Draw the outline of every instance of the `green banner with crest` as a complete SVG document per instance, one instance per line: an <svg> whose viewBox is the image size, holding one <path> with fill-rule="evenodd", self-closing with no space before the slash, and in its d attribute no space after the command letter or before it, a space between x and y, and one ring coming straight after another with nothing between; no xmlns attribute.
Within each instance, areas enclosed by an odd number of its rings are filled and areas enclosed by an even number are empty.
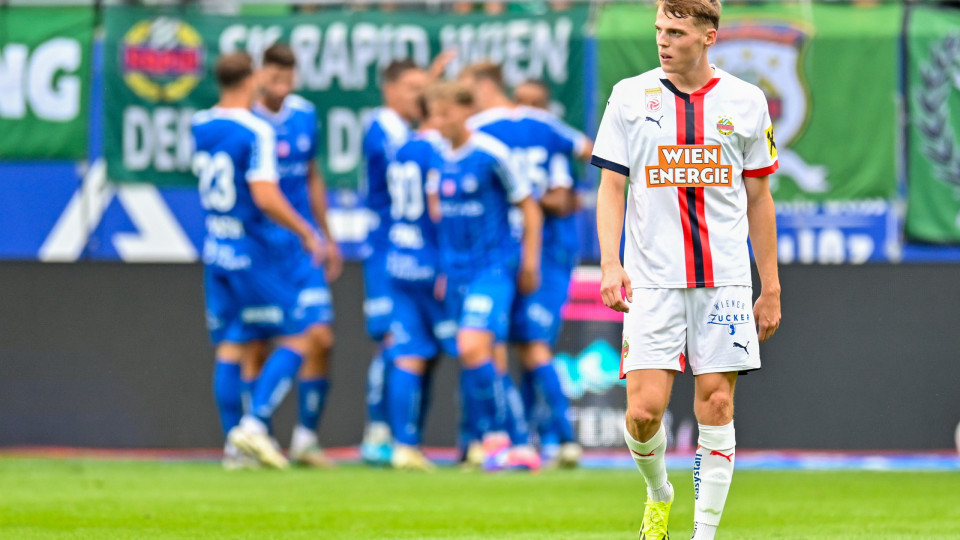
<svg viewBox="0 0 960 540"><path fill-rule="evenodd" d="M55 9L40 7L0 7L0 134L0 159L83 159L87 158L88 121L88 105L90 98L91 53L94 25L94 9L90 7L62 7Z"/></svg>
<svg viewBox="0 0 960 540"><path fill-rule="evenodd" d="M937 243L960 243L960 11L917 6L909 12L908 43L907 97L910 121L907 158L909 175L906 232L911 239Z"/></svg>
<svg viewBox="0 0 960 540"><path fill-rule="evenodd" d="M358 11L332 11L280 16L211 16L184 9L165 10L115 6L106 10L105 75L105 153L110 180L167 184L192 184L190 118L195 111L213 106L218 96L211 69L220 53L242 49L257 59L265 48L277 41L289 42L298 57L298 94L317 105L320 128L319 158L331 187L353 189L358 183L364 116L381 102L377 74L393 60L409 57L425 67L443 50L457 49L457 58L447 66L446 76L454 76L468 64L487 59L502 63L506 85L513 86L530 78L548 82L567 122L582 127L585 112L584 31L588 8L582 6L542 15L508 14L500 16Z"/></svg>
<svg viewBox="0 0 960 540"><path fill-rule="evenodd" d="M893 199L897 191L898 117L898 54L903 8L896 4L867 6L797 3L774 3L750 6L724 6L717 43L709 50L710 61L728 72L760 87L766 94L776 134L780 168L770 181L776 202L815 205L837 201ZM600 12L597 24L599 67L599 103L602 107L614 83L659 66L654 27L657 9L653 5L608 5Z"/></svg>

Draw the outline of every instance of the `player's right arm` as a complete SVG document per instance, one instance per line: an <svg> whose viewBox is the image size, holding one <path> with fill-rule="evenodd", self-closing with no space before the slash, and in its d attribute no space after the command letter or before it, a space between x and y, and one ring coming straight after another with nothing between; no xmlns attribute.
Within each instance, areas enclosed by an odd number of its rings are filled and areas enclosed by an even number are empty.
<svg viewBox="0 0 960 540"><path fill-rule="evenodd" d="M601 295L605 306L620 312L628 312L633 297L631 281L620 260L619 250L623 226L627 179L629 175L629 161L628 140L619 105L618 85L614 87L599 127L591 163L601 168L601 179L597 199L597 222L599 246L601 251Z"/></svg>
<svg viewBox="0 0 960 540"><path fill-rule="evenodd" d="M632 287L630 279L621 263L619 251L624 220L626 176L609 169L602 169L597 199L597 224L599 245L601 253L601 295L605 306L620 312L629 312L628 303L632 302ZM626 293L624 300L623 289Z"/></svg>

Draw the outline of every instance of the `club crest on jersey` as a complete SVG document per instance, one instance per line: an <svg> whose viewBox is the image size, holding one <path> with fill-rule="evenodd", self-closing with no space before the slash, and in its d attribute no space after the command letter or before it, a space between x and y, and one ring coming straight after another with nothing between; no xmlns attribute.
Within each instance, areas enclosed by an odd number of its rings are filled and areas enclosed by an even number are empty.
<svg viewBox="0 0 960 540"><path fill-rule="evenodd" d="M778 151L783 155L778 172L771 178L771 189L776 190L781 185L780 179L786 177L793 181L801 192L818 193L828 191L828 171L825 166L807 162L805 158L788 147L804 134L811 107L810 94L802 75L804 50L812 30L795 21L774 20L727 20L717 42L710 50L710 58L717 66L738 77L759 87L765 95L773 125L781 144ZM771 156L775 156L775 151L770 151ZM766 137L766 132L758 135Z"/></svg>
<svg viewBox="0 0 960 540"><path fill-rule="evenodd" d="M305 152L309 151L310 147L310 137L306 134L300 134L297 140L297 147L301 152Z"/></svg>
<svg viewBox="0 0 960 540"><path fill-rule="evenodd" d="M717 125L717 129L720 134L725 135L729 135L733 133L735 128L733 123L731 119L727 116L721 116L718 120Z"/></svg>
<svg viewBox="0 0 960 540"><path fill-rule="evenodd" d="M662 89L658 87L656 88L649 88L645 90L645 99L646 109L651 112L657 112L661 110L662 106Z"/></svg>
<svg viewBox="0 0 960 540"><path fill-rule="evenodd" d="M462 183L462 188L465 193L472 193L476 192L479 186L479 183L475 175L469 174L463 178Z"/></svg>

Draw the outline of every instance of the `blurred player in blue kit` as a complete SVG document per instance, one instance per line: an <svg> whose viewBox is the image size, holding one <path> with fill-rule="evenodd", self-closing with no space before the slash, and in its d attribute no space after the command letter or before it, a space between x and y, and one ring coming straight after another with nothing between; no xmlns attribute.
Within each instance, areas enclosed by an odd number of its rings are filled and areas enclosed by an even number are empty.
<svg viewBox="0 0 960 540"><path fill-rule="evenodd" d="M279 187L274 132L270 126L250 112L257 90L251 58L242 52L221 56L214 70L221 91L218 105L196 114L191 125L196 148L191 167L198 178L201 203L205 213L206 235L203 252L207 320L217 359L214 377L214 391L223 429L227 435L224 465L230 467L242 464L241 454L267 466L282 468L289 463L269 439L268 424L284 390L300 368L303 357L310 353L309 324L298 304L300 289L287 275L289 259L278 252L289 248L272 242L277 223L293 233L305 252L319 259L323 250L318 231L291 206ZM252 395L250 411L241 418L241 364L253 340L276 339L276 347L267 360Z"/></svg>
<svg viewBox="0 0 960 540"><path fill-rule="evenodd" d="M576 263L576 230L571 214L576 208L570 158L588 160L593 146L587 137L567 126L546 111L523 106L516 107L505 94L501 70L497 64L484 62L469 66L459 78L472 91L479 111L468 123L472 129L491 135L508 147L511 167L531 188L531 194L544 211L542 283L536 290L520 292L512 304L508 340L516 345L525 374L527 410L536 401L543 401L550 416L545 421L545 455L552 464L571 466L579 461L580 447L575 443L567 412L569 405L552 362L552 349L559 332L562 308L566 300L571 272ZM511 406L503 427L513 445L526 445L529 441L527 418L520 395L514 387L507 367L505 346L498 346L498 368ZM488 446L485 450L487 456L496 449ZM467 439L477 435L467 433Z"/></svg>
<svg viewBox="0 0 960 540"><path fill-rule="evenodd" d="M437 358L444 352L456 357L456 322L448 317L441 296L445 280L440 271L437 229L427 209L426 186L428 178L438 176L440 155L446 143L435 127L435 120L429 113L425 97L420 100L423 119L417 133L397 151L395 158L388 166L387 173L392 224L389 235L390 247L387 253L387 271L390 276L394 305L390 333L392 340L390 355L393 360L393 368L388 383L388 410L394 442L391 462L394 468L430 471L436 468L423 454L419 447L430 390L430 373Z"/></svg>
<svg viewBox="0 0 960 540"><path fill-rule="evenodd" d="M483 437L488 451L494 444L504 467L535 469L539 467L539 455L523 441L508 450L500 441L498 431L506 422L508 411L503 380L494 363L494 344L507 338L510 309L517 291L527 295L539 287L542 216L539 205L531 196L530 185L515 175L511 166L509 150L503 143L484 133L471 132L466 122L474 111L473 97L467 88L451 83L443 83L431 88L427 96L427 106L449 146L442 151L438 171L427 185L431 215L440 222L439 232L442 266L446 277L445 300L450 314L459 324L457 347L462 366L461 379L464 424L478 437ZM522 211L522 234L519 242L511 233L508 214L513 204Z"/></svg>
<svg viewBox="0 0 960 540"><path fill-rule="evenodd" d="M392 218L390 194L387 179L387 166L395 159L396 153L411 137L413 123L419 120L420 112L418 101L427 82L427 73L410 60L399 60L393 62L384 69L381 79L383 106L374 110L365 131L363 143L365 174L362 178L365 195L364 204L374 217L368 233L364 256L365 308L368 335L377 343L377 350L369 367L366 399L368 421L361 446L361 455L366 462L377 464L389 464L391 457L391 434L389 426L388 399L386 391L392 364L389 358L384 358L390 343L389 331L394 307L393 293L390 288L391 280L386 267Z"/></svg>
<svg viewBox="0 0 960 540"><path fill-rule="evenodd" d="M328 390L329 359L334 340L332 328L333 310L328 281L336 280L342 269L342 257L333 239L326 219L327 201L324 179L315 159L318 136L318 122L314 105L292 93L295 81L295 55L286 44L275 44L264 51L262 67L258 73L262 96L253 106L253 113L269 123L276 133L276 146L281 190L301 217L324 234L323 267L296 247L298 239L285 228L276 227L273 242L287 262L287 279L300 285L298 307L309 324L308 335L311 345L298 374L298 423L294 428L290 448L290 456L293 461L307 466L326 467L330 465L319 445L316 431L322 414ZM252 347L251 352L257 357L244 375L246 382L252 390L266 351L266 347Z"/></svg>

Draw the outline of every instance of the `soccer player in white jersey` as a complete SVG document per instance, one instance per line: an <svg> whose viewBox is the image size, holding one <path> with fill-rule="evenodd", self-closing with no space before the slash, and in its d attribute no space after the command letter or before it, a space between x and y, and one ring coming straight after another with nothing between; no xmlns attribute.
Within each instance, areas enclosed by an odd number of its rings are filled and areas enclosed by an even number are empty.
<svg viewBox="0 0 960 540"><path fill-rule="evenodd" d="M733 395L738 372L760 369L759 344L774 333L780 324L780 286L777 267L774 206L767 177L779 167L767 103L761 90L709 64L707 51L716 41L721 8L718 0L659 0L655 28L661 67L615 84L599 128L592 163L602 168L597 210L602 272L601 292L604 304L624 314L621 373L628 381L625 441L647 485L647 500L640 533L641 540L665 540L673 489L667 478L664 454L668 442L661 422L676 375L689 365L695 379L695 412L699 425L698 449L694 466L694 540L714 539L732 478L735 454ZM751 242L761 281L759 299L752 305L748 235ZM628 180L624 264L618 259L626 185Z"/></svg>

